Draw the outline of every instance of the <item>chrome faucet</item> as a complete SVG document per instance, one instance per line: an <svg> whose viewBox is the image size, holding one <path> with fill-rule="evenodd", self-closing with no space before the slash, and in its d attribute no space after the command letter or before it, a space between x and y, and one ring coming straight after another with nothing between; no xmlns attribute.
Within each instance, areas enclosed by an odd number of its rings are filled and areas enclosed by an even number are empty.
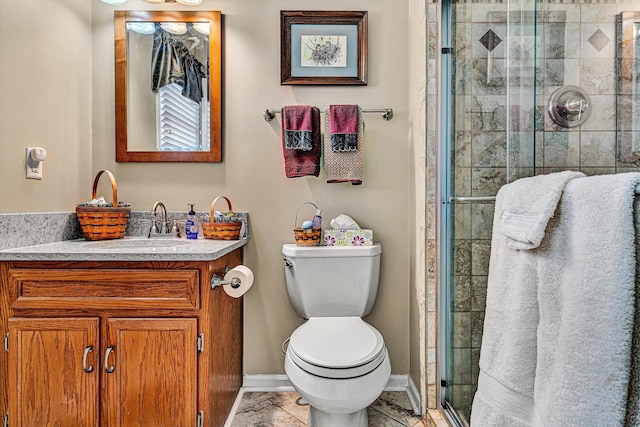
<svg viewBox="0 0 640 427"><path fill-rule="evenodd" d="M169 233L168 224L167 214L165 205L160 201L156 201L153 206L151 212L151 216L152 218L151 223L151 227L149 232L148 237L152 237L154 235L165 234ZM159 222L160 226L158 228L157 211L158 207L160 207L162 216Z"/></svg>

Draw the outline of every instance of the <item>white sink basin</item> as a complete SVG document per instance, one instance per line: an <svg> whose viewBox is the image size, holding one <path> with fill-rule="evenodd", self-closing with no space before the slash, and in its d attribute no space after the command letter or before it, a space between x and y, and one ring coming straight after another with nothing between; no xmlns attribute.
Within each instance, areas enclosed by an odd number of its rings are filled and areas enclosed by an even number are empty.
<svg viewBox="0 0 640 427"><path fill-rule="evenodd" d="M151 238L149 239L132 239L100 241L84 243L83 246L95 249L150 249L152 250L158 248L172 248L191 244L192 242L182 239L174 238L176 239Z"/></svg>

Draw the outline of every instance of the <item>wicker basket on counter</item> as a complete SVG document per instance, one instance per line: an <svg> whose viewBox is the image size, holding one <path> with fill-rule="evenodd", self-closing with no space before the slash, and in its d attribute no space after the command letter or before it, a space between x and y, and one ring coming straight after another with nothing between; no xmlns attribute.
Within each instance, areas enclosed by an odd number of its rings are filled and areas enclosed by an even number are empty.
<svg viewBox="0 0 640 427"><path fill-rule="evenodd" d="M239 240L243 223L240 221L231 220L233 221L216 221L214 216L216 203L219 199L223 199L227 202L228 208L228 212L232 214L232 205L229 199L223 196L218 196L213 201L210 208L209 222L202 221L202 228L203 234L206 239L219 240Z"/></svg>
<svg viewBox="0 0 640 427"><path fill-rule="evenodd" d="M76 212L82 231L83 237L87 240L107 240L123 238L126 230L127 221L131 210L130 206L123 206L118 203L117 186L114 176L109 170L101 170L96 176L93 184L92 199L96 199L98 182L103 173L107 175L110 179L112 188L112 206L86 206L80 205L76 206Z"/></svg>
<svg viewBox="0 0 640 427"><path fill-rule="evenodd" d="M322 238L322 228L312 228L304 229L298 226L298 215L302 207L308 204L313 205L317 211L318 207L314 203L310 202L303 202L297 209L294 224L294 236L297 246L316 246L320 245Z"/></svg>

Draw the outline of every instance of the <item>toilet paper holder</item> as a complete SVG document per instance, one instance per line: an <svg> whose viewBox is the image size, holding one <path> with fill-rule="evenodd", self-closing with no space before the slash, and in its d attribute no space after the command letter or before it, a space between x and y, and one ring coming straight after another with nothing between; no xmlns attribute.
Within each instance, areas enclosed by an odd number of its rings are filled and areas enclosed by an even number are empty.
<svg viewBox="0 0 640 427"><path fill-rule="evenodd" d="M231 280L225 280L216 274L213 274L211 278L211 289L214 290L218 287L228 285L235 289L239 288L242 282L240 278L236 277L232 277Z"/></svg>
<svg viewBox="0 0 640 427"><path fill-rule="evenodd" d="M232 298L238 298L243 296L251 287L254 281L254 274L249 268L243 265L238 265L231 269L227 266L223 277L221 277L221 273L213 273L211 279L211 289L214 290L219 287L228 286L223 288L224 292Z"/></svg>

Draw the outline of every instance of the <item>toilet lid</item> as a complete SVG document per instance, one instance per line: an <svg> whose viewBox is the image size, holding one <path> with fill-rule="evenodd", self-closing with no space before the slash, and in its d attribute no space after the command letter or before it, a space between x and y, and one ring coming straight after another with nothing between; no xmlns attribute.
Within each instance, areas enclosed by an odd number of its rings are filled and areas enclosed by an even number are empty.
<svg viewBox="0 0 640 427"><path fill-rule="evenodd" d="M292 334L289 345L290 354L293 361L304 370L313 374L330 378L351 378L369 373L379 365L386 356L384 341L381 334L373 327L358 317L312 317Z"/></svg>

